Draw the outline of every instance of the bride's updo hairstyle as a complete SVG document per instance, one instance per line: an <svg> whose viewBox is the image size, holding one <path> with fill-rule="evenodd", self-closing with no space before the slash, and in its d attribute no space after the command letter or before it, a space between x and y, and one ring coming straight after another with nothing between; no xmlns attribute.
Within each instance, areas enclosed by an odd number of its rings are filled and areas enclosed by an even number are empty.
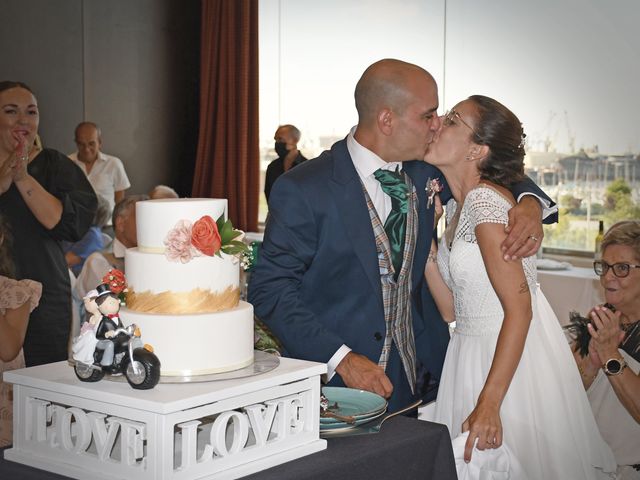
<svg viewBox="0 0 640 480"><path fill-rule="evenodd" d="M490 151L488 155L478 167L481 179L487 180L508 188L513 184L523 179L524 175L524 134L521 123L514 113L497 101L489 97L478 95L474 95L469 97L476 107L477 111L477 119L475 123L475 132L474 141L479 144L488 146Z"/></svg>

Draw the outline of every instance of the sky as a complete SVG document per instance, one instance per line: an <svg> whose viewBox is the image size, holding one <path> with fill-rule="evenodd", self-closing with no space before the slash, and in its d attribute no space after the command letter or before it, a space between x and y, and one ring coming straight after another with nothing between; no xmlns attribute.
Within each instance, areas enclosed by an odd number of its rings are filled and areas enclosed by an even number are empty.
<svg viewBox="0 0 640 480"><path fill-rule="evenodd" d="M635 33L640 15L640 2L635 0L392 0L260 0L260 121L262 145L272 144L275 128L281 123L293 123L302 130L303 139L312 147L318 136L344 137L357 120L352 91L363 70L379 58L394 57L421 65L433 74L439 85L441 113L473 93L488 95L507 105L521 120L527 133L529 150L542 150L546 141L556 151L569 154L572 149L598 147L601 153L617 154L640 151L640 94L640 37Z"/></svg>

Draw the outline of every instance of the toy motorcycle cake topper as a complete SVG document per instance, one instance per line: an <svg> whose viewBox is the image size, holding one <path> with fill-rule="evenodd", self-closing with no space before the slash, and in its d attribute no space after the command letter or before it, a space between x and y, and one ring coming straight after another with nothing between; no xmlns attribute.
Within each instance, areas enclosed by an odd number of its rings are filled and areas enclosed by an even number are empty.
<svg viewBox="0 0 640 480"><path fill-rule="evenodd" d="M83 325L79 335L74 338L72 348L76 376L83 382L96 382L102 379L106 373L114 375L124 374L129 384L136 389L151 389L158 383L160 375L160 362L150 345L143 344L139 328L134 324L124 327L118 315L121 301L118 294L112 291L109 284L103 283L83 297L85 308L91 316Z"/></svg>

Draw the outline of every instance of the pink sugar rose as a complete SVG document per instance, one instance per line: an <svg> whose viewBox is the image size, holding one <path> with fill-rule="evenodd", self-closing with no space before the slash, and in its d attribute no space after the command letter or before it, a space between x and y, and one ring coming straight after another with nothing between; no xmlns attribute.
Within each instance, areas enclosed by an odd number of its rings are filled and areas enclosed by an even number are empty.
<svg viewBox="0 0 640 480"><path fill-rule="evenodd" d="M221 239L216 222L215 222L211 216L205 215L195 222L192 229L191 240L191 244L197 249L205 255L212 256L221 249Z"/></svg>
<svg viewBox="0 0 640 480"><path fill-rule="evenodd" d="M197 253L191 244L192 234L192 224L187 220L180 220L168 233L164 241L165 247L166 247L165 254L166 258L171 261L185 263L189 262Z"/></svg>

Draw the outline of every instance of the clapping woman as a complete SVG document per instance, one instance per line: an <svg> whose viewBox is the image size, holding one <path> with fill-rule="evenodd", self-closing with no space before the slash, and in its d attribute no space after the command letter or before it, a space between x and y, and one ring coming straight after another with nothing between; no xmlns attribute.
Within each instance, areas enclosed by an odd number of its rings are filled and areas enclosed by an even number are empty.
<svg viewBox="0 0 640 480"><path fill-rule="evenodd" d="M613 451L617 461L619 478L626 480L640 480L640 254L640 220L618 222L606 232L602 244L602 260L594 262L594 268L604 289L606 305L594 307L590 314L591 322L588 327L591 338L587 355L582 356L578 348L574 353L595 417L602 435Z"/></svg>
<svg viewBox="0 0 640 480"><path fill-rule="evenodd" d="M96 196L82 171L64 155L52 149L40 149L34 146L39 124L39 112L36 99L29 87L20 82L2 81L0 85L0 210L6 217L14 239L14 255L17 280L26 278L40 282L43 288L39 307L32 312L24 343L24 354L27 367L66 359L71 315L71 301L69 273L60 244L61 240L78 241L90 226L96 207Z"/></svg>

